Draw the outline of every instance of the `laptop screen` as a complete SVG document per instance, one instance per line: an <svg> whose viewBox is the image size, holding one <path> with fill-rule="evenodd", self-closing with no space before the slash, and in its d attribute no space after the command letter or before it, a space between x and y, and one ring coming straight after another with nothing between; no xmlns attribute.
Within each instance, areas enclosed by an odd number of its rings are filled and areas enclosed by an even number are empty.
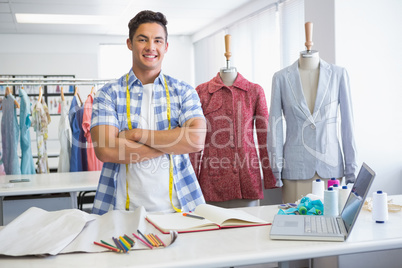
<svg viewBox="0 0 402 268"><path fill-rule="evenodd" d="M364 163L363 164L356 179L350 194L342 211L341 216L344 222L348 234L354 224L360 211L361 207L362 207L368 193L370 187L375 176L375 172L369 167Z"/></svg>

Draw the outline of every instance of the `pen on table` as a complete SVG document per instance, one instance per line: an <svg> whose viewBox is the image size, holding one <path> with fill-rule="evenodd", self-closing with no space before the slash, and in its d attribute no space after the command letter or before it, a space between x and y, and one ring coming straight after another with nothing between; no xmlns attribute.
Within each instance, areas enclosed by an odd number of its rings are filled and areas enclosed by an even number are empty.
<svg viewBox="0 0 402 268"><path fill-rule="evenodd" d="M183 213L183 216L186 216L202 220L206 219L205 218L200 216L194 215L187 213Z"/></svg>
<svg viewBox="0 0 402 268"><path fill-rule="evenodd" d="M153 249L153 246L148 243L135 234L133 232L133 236L139 240L151 249Z"/></svg>
<svg viewBox="0 0 402 268"><path fill-rule="evenodd" d="M149 240L144 234L143 235L141 231L137 229L138 234L139 234L143 237L145 241L152 245L152 242L150 241Z"/></svg>
<svg viewBox="0 0 402 268"><path fill-rule="evenodd" d="M111 246L109 246L105 244L99 243L95 241L94 240L94 244L98 245L111 250L117 252L122 252L121 250Z"/></svg>
<svg viewBox="0 0 402 268"><path fill-rule="evenodd" d="M8 181L11 183L26 182L30 182L30 179L12 179Z"/></svg>

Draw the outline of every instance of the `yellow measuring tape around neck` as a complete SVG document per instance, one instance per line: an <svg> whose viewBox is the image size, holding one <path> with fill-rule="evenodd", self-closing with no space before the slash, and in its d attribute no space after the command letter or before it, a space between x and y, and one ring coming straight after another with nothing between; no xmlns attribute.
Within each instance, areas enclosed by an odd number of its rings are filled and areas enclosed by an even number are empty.
<svg viewBox="0 0 402 268"><path fill-rule="evenodd" d="M181 212L181 210L175 207L173 203L172 197L173 187L173 156L169 154L169 192L170 202L173 208L176 212ZM127 117L128 127L130 130L132 129L130 109L130 103L129 80L129 74L127 74L126 77L126 103ZM171 118L170 99L170 95L166 79L164 76L164 82L166 94L167 104L167 110L168 128L170 131L171 127ZM129 210L129 205L130 203L128 181L127 177L128 171L128 164L126 164L126 196L127 194L126 201L126 210Z"/></svg>

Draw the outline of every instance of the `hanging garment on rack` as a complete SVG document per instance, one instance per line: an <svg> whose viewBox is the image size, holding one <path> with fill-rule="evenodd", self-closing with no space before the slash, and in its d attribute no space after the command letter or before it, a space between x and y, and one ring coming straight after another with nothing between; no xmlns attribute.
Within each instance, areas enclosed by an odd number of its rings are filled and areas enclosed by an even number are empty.
<svg viewBox="0 0 402 268"><path fill-rule="evenodd" d="M47 144L46 144L48 136L48 126L51 120L48 108L43 98L42 98L41 102L36 103L33 109L32 118L33 118L32 122L32 126L36 132L36 136L38 153L37 158L38 156L37 165L37 173L49 173L48 159L47 152Z"/></svg>
<svg viewBox="0 0 402 268"><path fill-rule="evenodd" d="M62 109L61 105L61 101L58 102L57 113L60 114L61 114L61 109Z"/></svg>
<svg viewBox="0 0 402 268"><path fill-rule="evenodd" d="M6 175L4 168L3 160L2 157L3 153L2 148L2 142L0 142L0 175ZM1 128L2 115L3 115L2 110L1 109L0 112L0 130ZM0 141L1 139L1 131L0 132Z"/></svg>
<svg viewBox="0 0 402 268"><path fill-rule="evenodd" d="M265 189L274 188L276 182L271 169L267 149L268 110L264 92L261 86L248 81L239 73L233 85L228 87L222 81L218 73L213 79L200 85L196 89L201 101L202 107L207 123L207 133L203 152L189 154L206 201L217 202L239 199L264 199L263 193L260 166L262 170ZM256 131L258 146L254 142L253 132Z"/></svg>
<svg viewBox="0 0 402 268"><path fill-rule="evenodd" d="M80 110L80 106L78 102L78 97L74 95L69 111L69 120L72 133L72 142L70 162L70 172L74 172L85 171L87 170L87 166L86 153L85 154L85 159L82 158L83 154L81 150L84 147L86 151L86 141L82 142L80 138L80 121L82 123L82 113L78 111ZM81 115L81 119L79 121L78 119Z"/></svg>
<svg viewBox="0 0 402 268"><path fill-rule="evenodd" d="M94 95L90 94L85 102L84 106L84 110L82 128L84 132L85 137L87 141L87 153L88 167L88 171L97 171L102 169L103 163L96 157L93 145L90 130L91 120L92 114L93 96Z"/></svg>
<svg viewBox="0 0 402 268"><path fill-rule="evenodd" d="M75 123L79 130L79 152L82 164L82 170L80 171L88 171L88 167L87 150L87 141L85 135L85 133L82 127L84 110L84 106L81 106L79 110L77 110L76 117L75 116L76 121Z"/></svg>
<svg viewBox="0 0 402 268"><path fill-rule="evenodd" d="M17 117L16 113L15 102L14 104L15 99L13 95L9 94L4 97L2 103L2 107L3 115L1 124L2 142L3 156L4 154L3 160L4 168L7 175L17 174L21 174L20 166L17 151L18 147L19 133L19 129Z"/></svg>
<svg viewBox="0 0 402 268"><path fill-rule="evenodd" d="M66 172L70 172L70 161L71 153L72 133L68 116L69 110L65 100L61 102L61 114L59 123L59 127L58 136L60 144L60 150L58 168L58 173Z"/></svg>
<svg viewBox="0 0 402 268"><path fill-rule="evenodd" d="M0 175L6 175L4 168L4 166L2 158L2 152L0 149Z"/></svg>
<svg viewBox="0 0 402 268"><path fill-rule="evenodd" d="M31 146L31 138L29 129L31 126L31 122L30 118L31 112L31 103L27 94L22 88L19 89L20 103L20 136L21 158L21 174L36 174L32 153Z"/></svg>

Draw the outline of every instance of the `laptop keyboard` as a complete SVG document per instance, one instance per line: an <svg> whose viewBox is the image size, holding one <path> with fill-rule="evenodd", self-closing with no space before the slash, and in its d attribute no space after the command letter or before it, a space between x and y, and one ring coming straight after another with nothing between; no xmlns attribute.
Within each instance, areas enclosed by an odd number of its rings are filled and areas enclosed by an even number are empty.
<svg viewBox="0 0 402 268"><path fill-rule="evenodd" d="M305 232L307 233L311 233L332 234L338 234L340 233L338 223L337 225L336 219L331 217L315 216L305 216Z"/></svg>

